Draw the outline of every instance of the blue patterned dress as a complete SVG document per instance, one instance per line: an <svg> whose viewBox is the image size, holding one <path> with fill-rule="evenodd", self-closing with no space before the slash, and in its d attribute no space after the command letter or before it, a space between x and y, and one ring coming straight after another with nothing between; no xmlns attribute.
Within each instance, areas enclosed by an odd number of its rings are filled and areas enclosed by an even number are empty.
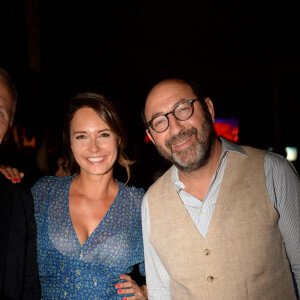
<svg viewBox="0 0 300 300"><path fill-rule="evenodd" d="M122 188L122 183L119 183L119 191L112 205L98 226L84 244L80 245L72 225L69 213L69 195L70 185L74 177L59 178L50 176L42 177L33 187L32 191L34 200L37 228L38 258L40 279L43 299L122 299L133 294L125 295L118 295L115 286L120 280L118 276L132 272L133 265L139 264L141 274L145 275L144 266L143 247L141 221L141 202L145 190L126 186Z"/></svg>

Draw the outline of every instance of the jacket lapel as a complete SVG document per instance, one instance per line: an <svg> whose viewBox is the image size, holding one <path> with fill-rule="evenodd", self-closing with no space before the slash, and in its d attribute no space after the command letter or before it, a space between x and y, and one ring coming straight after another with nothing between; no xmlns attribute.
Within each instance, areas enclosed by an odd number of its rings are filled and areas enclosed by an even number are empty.
<svg viewBox="0 0 300 300"><path fill-rule="evenodd" d="M11 184L1 173L0 178L0 234L1 238L0 249L0 292L2 289L4 276L5 272L6 262L7 250L9 235L9 230L10 222L12 207L14 199L12 197L11 188Z"/></svg>

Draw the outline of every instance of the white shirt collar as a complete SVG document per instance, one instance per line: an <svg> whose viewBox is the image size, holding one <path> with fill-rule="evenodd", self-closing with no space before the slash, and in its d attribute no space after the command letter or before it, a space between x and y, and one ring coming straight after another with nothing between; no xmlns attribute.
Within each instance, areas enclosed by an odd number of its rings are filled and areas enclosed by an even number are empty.
<svg viewBox="0 0 300 300"><path fill-rule="evenodd" d="M247 155L243 148L239 145L233 143L223 138L220 138L222 145L222 153L221 155L219 165L222 161L227 155L229 151L232 151L243 154L243 155ZM173 164L172 169L172 180L177 191L178 192L183 189L185 188L185 186L183 182L179 180L178 171L178 170Z"/></svg>

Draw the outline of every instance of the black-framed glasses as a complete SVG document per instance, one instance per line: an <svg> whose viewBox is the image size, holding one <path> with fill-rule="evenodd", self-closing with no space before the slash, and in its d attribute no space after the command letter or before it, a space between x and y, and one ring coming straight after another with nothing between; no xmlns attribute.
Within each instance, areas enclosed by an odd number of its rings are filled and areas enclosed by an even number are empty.
<svg viewBox="0 0 300 300"><path fill-rule="evenodd" d="M188 120L192 115L194 111L194 107L193 103L200 99L190 99L192 100L188 100L180 102L175 106L173 110L163 115L158 115L154 117L148 122L145 124L149 127L150 126L155 132L160 133L161 133L167 130L169 126L169 119L167 115L172 114L177 120L182 121Z"/></svg>

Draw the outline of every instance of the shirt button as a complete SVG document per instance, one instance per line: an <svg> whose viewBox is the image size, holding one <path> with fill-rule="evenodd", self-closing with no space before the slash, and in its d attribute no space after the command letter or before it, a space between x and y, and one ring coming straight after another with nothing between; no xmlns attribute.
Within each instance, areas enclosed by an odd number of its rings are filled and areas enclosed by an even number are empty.
<svg viewBox="0 0 300 300"><path fill-rule="evenodd" d="M210 275L210 276L207 277L207 281L209 282L213 282L214 281L214 277Z"/></svg>
<svg viewBox="0 0 300 300"><path fill-rule="evenodd" d="M204 252L205 255L208 255L212 252L208 249L205 249Z"/></svg>

